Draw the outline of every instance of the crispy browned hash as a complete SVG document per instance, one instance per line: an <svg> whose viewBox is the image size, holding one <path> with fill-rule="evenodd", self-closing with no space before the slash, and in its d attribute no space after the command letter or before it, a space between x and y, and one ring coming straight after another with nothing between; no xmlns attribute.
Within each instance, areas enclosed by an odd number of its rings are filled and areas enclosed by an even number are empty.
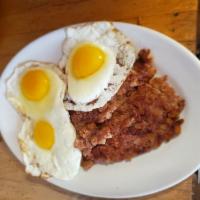
<svg viewBox="0 0 200 200"><path fill-rule="evenodd" d="M121 87L118 92L104 107L88 112L70 112L72 122L77 132L77 138L75 144L75 146L81 150L83 156L82 161L82 165L86 170L96 163L107 164L125 160L129 160L133 157L156 148L160 146L162 142L166 142L180 134L182 121L179 116L184 107L184 100L176 94L174 90L167 82L167 77L154 77L156 70L153 65L150 50L144 49L139 52L137 61L136 61L132 70Z"/></svg>

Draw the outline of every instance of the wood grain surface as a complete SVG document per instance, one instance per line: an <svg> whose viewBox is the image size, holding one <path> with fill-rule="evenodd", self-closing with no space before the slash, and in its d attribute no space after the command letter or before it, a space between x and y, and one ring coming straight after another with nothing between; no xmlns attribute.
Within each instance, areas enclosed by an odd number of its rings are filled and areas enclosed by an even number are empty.
<svg viewBox="0 0 200 200"><path fill-rule="evenodd" d="M50 31L67 25L86 21L103 20L123 21L143 25L157 30L164 33L178 41L194 52L196 51L197 14L197 0L101 0L12 0L6 1L0 0L0 73L14 54L28 43L34 39ZM45 199L52 200L89 200L96 199L61 190L39 179L31 177L25 174L23 166L16 160L4 143L0 137L0 200L41 200ZM160 193L139 199L152 200L192 200L192 179L191 177L171 189Z"/></svg>

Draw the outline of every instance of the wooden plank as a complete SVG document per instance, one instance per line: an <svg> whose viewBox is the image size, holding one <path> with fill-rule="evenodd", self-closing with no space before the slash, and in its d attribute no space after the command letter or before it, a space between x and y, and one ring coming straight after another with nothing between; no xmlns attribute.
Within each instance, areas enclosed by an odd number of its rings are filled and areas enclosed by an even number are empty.
<svg viewBox="0 0 200 200"><path fill-rule="evenodd" d="M148 0L139 0L141 1L135 0L130 1L128 0L117 0L119 1L111 0L105 0L101 1L95 0L65 0L67 1L60 0L54 1L56 0L37 0L33 1L21 0L8 0L6 1L0 1L1 16L15 15L25 13L36 10L40 10L45 11L45 10L54 9L57 13L56 9L61 8L65 10L66 15L69 15L66 9L73 6L73 9L79 9L79 6L84 7L84 10L96 12L100 12L101 17L102 16L101 11L105 12L107 16L119 14L123 13L122 10L127 14L125 15L134 16L144 15L148 16L157 13L161 13L161 14L173 12L180 12L192 10L197 10L197 1L195 0L190 1L186 0L155 0L152 2ZM84 13L84 15L94 15L93 13ZM112 8L112 12L108 8Z"/></svg>
<svg viewBox="0 0 200 200"><path fill-rule="evenodd" d="M182 12L186 11L197 10L197 0L155 0L151 1L147 0L139 0L141 1L135 0L101 0L103 1L95 0L56 0L58 1L52 0L28 0L30 1L24 0L9 0L5 1L1 1L0 5L3 9L1 11L1 15L4 16L20 14L30 12L37 10L42 12L53 9L58 14L57 7L65 11L66 15L70 15L67 13L71 10L66 10L66 8L73 8L73 10L81 10L78 8L84 9L80 11L92 11L90 12L84 12L84 15L92 16L95 15L100 14L100 16L108 16L120 14L131 16L137 16L142 15L149 16L158 13L156 14L162 13L161 14L173 12ZM101 11L104 11L103 15Z"/></svg>
<svg viewBox="0 0 200 200"><path fill-rule="evenodd" d="M197 45L198 43L199 55L200 53L200 0L198 2L198 13L197 26Z"/></svg>
<svg viewBox="0 0 200 200"><path fill-rule="evenodd" d="M194 53L196 53L196 47L197 49L196 42L197 41L177 41L179 42L183 45Z"/></svg>
<svg viewBox="0 0 200 200"><path fill-rule="evenodd" d="M200 185L198 183L198 178L196 174L194 175L193 176L192 184L193 188L192 186L193 193L192 198L194 200L199 200L200 198Z"/></svg>
<svg viewBox="0 0 200 200"><path fill-rule="evenodd" d="M147 17L139 17L139 23L142 25L152 28L161 32L171 37L180 41L187 41L192 40L196 38L196 27L194 23L195 21L196 23L197 16L197 12L194 12L191 11L187 12L183 12L179 13L179 12L167 14L154 15Z"/></svg>
<svg viewBox="0 0 200 200"><path fill-rule="evenodd" d="M174 13L178 12L191 11L197 11L197 0L168 0L170 1L162 0L154 0L153 2L148 0L133 0L131 1L127 0L121 1L123 0L117 1L112 0L106 1L93 0L75 1L45 1L39 0L27 2L27 7L22 3L18 0L18 4L14 1L17 7L13 6L7 11L2 11L0 21L0 27L5 27L1 29L0 36L5 34L5 33L9 35L24 32L28 32L47 31L70 24L86 21L97 20L112 20L128 18L132 17L145 16L150 16L156 14ZM11 3L5 3L7 9L11 5L13 1L7 1ZM12 14L9 15L10 11Z"/></svg>

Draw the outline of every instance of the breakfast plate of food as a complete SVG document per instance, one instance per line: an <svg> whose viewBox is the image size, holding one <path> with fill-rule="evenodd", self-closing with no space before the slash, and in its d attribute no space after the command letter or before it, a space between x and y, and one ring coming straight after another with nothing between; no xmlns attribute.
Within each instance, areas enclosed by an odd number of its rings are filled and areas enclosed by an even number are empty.
<svg viewBox="0 0 200 200"><path fill-rule="evenodd" d="M200 62L190 51L169 37L150 29L140 26L119 22L100 21L84 23L65 27L49 33L33 41L16 54L6 67L1 76L0 85L0 128L3 139L16 158L23 163L26 173L46 180L54 185L73 192L96 197L117 198L139 197L158 192L173 186L184 180L198 169L200 165L200 133L199 113L200 90L198 86L200 79Z"/></svg>

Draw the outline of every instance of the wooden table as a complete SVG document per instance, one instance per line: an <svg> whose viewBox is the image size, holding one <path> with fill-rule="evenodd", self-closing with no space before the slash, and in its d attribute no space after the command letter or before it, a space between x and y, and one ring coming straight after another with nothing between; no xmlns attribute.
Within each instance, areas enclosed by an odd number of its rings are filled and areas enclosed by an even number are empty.
<svg viewBox="0 0 200 200"><path fill-rule="evenodd" d="M29 42L41 35L45 33L63 26L84 21L105 20L125 21L142 25L153 28L170 36L178 41L194 52L196 51L196 42L197 4L197 0L119 0L54 0L13 0L2 1L0 3L0 70L2 71L6 64L14 54ZM74 194L61 190L41 180L29 176L24 173L24 168L14 157L4 143L0 137L0 200L41 200L45 199L52 200L67 200L71 199L76 200L87 200L96 199ZM141 199L152 200L192 200L192 179L191 177L169 190Z"/></svg>

